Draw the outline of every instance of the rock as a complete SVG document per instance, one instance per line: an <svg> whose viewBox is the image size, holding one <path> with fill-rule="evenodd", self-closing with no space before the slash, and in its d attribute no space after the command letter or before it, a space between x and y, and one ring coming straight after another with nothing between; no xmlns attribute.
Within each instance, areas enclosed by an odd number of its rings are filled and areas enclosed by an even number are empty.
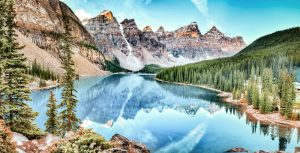
<svg viewBox="0 0 300 153"><path fill-rule="evenodd" d="M53 144L55 142L60 140L62 139L58 137L50 134L49 134L44 137L40 139L36 140L24 141L21 142L23 143L18 143L17 141L17 148L19 151L20 152L33 152L48 153L47 148Z"/></svg>
<svg viewBox="0 0 300 153"><path fill-rule="evenodd" d="M95 40L97 46L105 55L110 57L111 58L115 57L114 56L113 51L115 50L119 50L125 54L129 52L126 42L122 34L121 28L118 22L111 11L105 10L102 12L97 16L93 18L86 20L85 26L86 28L92 35Z"/></svg>
<svg viewBox="0 0 300 153"><path fill-rule="evenodd" d="M115 148L120 148L126 150L127 150L128 153L150 153L150 149L149 151L144 144L139 143L132 141L131 141L128 139L118 134L116 134L110 139L112 140L110 140Z"/></svg>
<svg viewBox="0 0 300 153"><path fill-rule="evenodd" d="M15 5L16 16L15 20L18 27L17 29L21 34L35 45L60 61L60 48L59 44L60 37L65 31L65 24L68 24L71 30L72 43L71 47L73 52L83 57L88 62L93 64L101 68L104 61L103 55L97 50L91 47L96 45L94 39L81 23L81 22L78 18L73 12L66 4L59 0L43 0L39 1L33 0L16 0ZM43 65L47 67L49 65L46 57L31 57L34 55L29 53L24 55L32 62L36 59L39 65ZM26 44L26 47L33 47L22 39L19 43ZM48 68L53 71L57 71L52 68L54 66L49 66ZM75 57L75 62L77 62L77 65L81 64ZM67 16L69 20L68 21L62 16ZM61 71L61 76L63 73Z"/></svg>
<svg viewBox="0 0 300 153"><path fill-rule="evenodd" d="M126 150L119 148L113 148L109 149L102 151L102 153L128 153L127 150Z"/></svg>
<svg viewBox="0 0 300 153"><path fill-rule="evenodd" d="M233 148L226 151L226 152L230 153L237 152L247 152L249 151L243 148L239 147L237 148Z"/></svg>
<svg viewBox="0 0 300 153"><path fill-rule="evenodd" d="M257 151L253 153L273 153L271 152L261 150Z"/></svg>
<svg viewBox="0 0 300 153"><path fill-rule="evenodd" d="M29 140L29 139L23 135L19 133L13 132L13 142L14 140L17 144L18 145L23 143L24 142L30 141Z"/></svg>
<svg viewBox="0 0 300 153"><path fill-rule="evenodd" d="M295 147L295 152L293 153L300 153L300 147Z"/></svg>

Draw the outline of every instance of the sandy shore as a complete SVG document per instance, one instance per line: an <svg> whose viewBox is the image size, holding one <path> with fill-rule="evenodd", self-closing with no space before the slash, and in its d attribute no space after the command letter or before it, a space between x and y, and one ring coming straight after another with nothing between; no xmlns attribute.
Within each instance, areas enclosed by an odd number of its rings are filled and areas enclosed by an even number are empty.
<svg viewBox="0 0 300 153"><path fill-rule="evenodd" d="M223 101L231 104L236 105L241 107L241 111L245 112L246 114L247 115L253 119L265 124L271 124L275 125L284 126L295 128L300 128L300 121L288 120L283 117L285 116L279 115L281 114L277 112L265 114L260 113L259 110L255 109L254 109L252 105L247 105L247 103L242 103L243 100L242 99L238 100L233 100L232 95L231 93L225 92L224 92L220 90L205 86L201 85L197 85L182 83L171 82L162 80L156 78L154 79L160 82L169 83L180 85L185 85L203 88L206 89L217 92L219 92L218 96L223 98Z"/></svg>

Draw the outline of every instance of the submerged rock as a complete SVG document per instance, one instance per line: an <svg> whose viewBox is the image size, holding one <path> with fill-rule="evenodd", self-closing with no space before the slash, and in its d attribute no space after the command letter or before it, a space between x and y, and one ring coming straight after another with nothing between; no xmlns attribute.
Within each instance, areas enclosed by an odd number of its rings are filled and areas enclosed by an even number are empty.
<svg viewBox="0 0 300 153"><path fill-rule="evenodd" d="M115 150L118 152L116 153L120 153L117 151L125 150L129 153L150 153L150 149L149 151L146 146L144 144L132 141L131 141L125 137L118 134L116 134L111 138L111 142L112 144L115 148L119 148L122 150Z"/></svg>
<svg viewBox="0 0 300 153"><path fill-rule="evenodd" d="M272 152L261 150L257 151L253 153L270 153Z"/></svg>
<svg viewBox="0 0 300 153"><path fill-rule="evenodd" d="M226 152L230 153L239 152L247 152L249 151L245 149L240 147L236 147L238 148L233 148L226 151Z"/></svg>

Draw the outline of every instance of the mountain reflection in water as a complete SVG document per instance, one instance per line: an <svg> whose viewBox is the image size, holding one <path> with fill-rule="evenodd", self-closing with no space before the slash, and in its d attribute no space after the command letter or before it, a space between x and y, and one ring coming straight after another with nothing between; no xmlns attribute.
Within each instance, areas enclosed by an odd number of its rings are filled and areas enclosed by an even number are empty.
<svg viewBox="0 0 300 153"><path fill-rule="evenodd" d="M298 129L293 129L271 125L264 125L250 118L240 111L238 107L222 102L215 92L195 87L170 84L156 82L151 75L141 75L133 74L127 75L119 74L109 76L104 78L98 77L85 78L76 82L77 94L79 101L77 108L77 114L85 127L91 128L108 139L114 134L118 133L136 141L144 143L154 152L223 152L228 149L236 147L243 147L253 152L261 149L269 151L282 150L293 152L299 141ZM45 114L47 109L46 105L49 94L49 90L33 92L31 96L33 100L29 105L40 114L36 121L39 127L44 128L44 123L47 119ZM59 102L62 88L57 88L52 90L54 91Z"/></svg>

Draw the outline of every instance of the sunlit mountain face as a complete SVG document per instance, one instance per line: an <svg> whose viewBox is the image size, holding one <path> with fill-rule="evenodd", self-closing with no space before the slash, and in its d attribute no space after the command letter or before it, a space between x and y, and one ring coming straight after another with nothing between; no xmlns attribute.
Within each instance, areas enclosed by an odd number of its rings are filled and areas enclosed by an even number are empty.
<svg viewBox="0 0 300 153"><path fill-rule="evenodd" d="M279 150L293 151L298 141L298 134L297 130L288 128L266 125L260 123L248 117L238 108L225 103L218 97L216 92L189 86L182 86L156 82L153 75L141 75L133 74L123 75L119 74L106 77L95 77L83 78L76 82L77 94L79 101L77 108L77 115L81 119L83 127L90 128L102 135L109 140L113 134L119 133L133 140L146 144L149 149L154 152L223 152L228 149L238 146L250 148L252 152L260 149L269 150ZM39 127L44 128L44 123L46 120L46 103L49 96L49 90L33 92L31 96L33 100L30 104L39 115L36 121ZM58 101L60 101L61 88L57 88L53 90L57 96Z"/></svg>

